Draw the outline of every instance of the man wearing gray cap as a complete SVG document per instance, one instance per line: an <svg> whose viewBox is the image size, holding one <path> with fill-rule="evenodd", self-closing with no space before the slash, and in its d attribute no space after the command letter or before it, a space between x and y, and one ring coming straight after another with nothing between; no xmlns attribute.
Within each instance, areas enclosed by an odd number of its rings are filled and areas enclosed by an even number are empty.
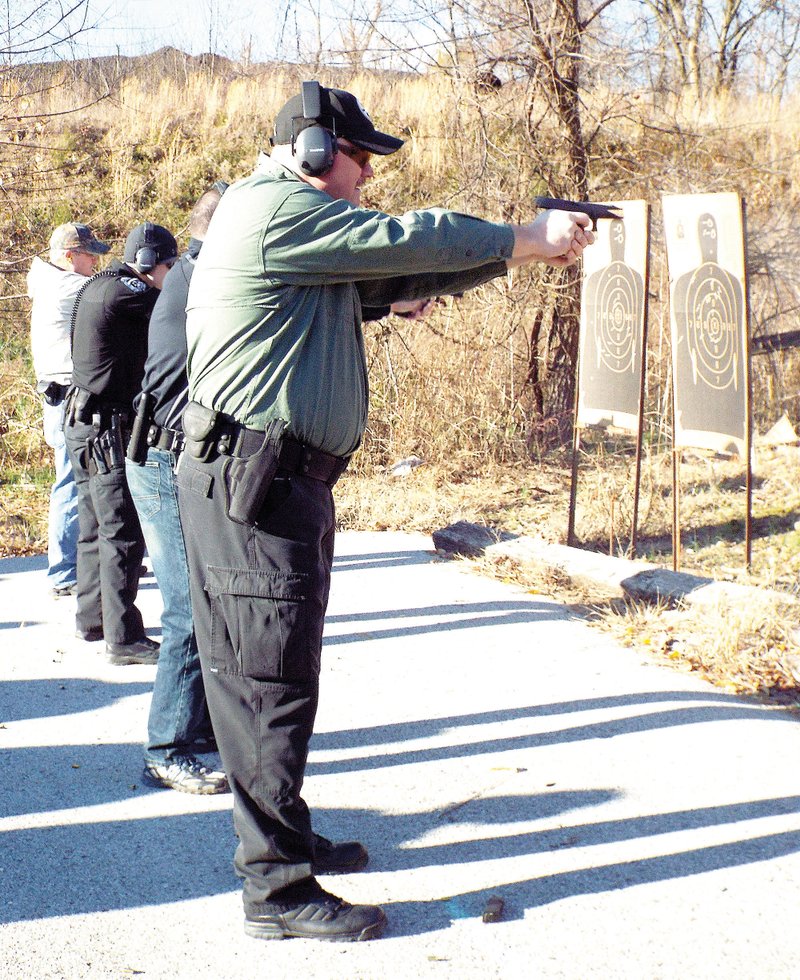
<svg viewBox="0 0 800 980"><path fill-rule="evenodd" d="M76 486L63 435L64 398L71 382L72 364L70 337L71 313L77 293L94 270L98 257L109 252L109 246L98 240L87 225L79 223L65 223L54 229L49 242L49 261L34 257L27 279L28 296L32 299L31 320L31 346L38 391L43 397L43 425L46 443L54 450L55 480L50 492L48 534L48 565L47 580L56 598L74 592L77 579L78 508Z"/></svg>
<svg viewBox="0 0 800 980"><path fill-rule="evenodd" d="M77 296L72 317L73 377L65 408L65 436L78 490L79 526L76 632L88 641L105 639L108 662L118 665L157 663L159 644L145 636L141 613L135 604L141 562L146 546L125 476L125 452L133 415L133 398L140 392L146 355L149 318L167 272L178 259L177 243L171 233L161 226L145 221L127 235L123 262L113 260L107 269L88 280Z"/></svg>
<svg viewBox="0 0 800 980"><path fill-rule="evenodd" d="M398 217L360 207L361 187L372 175L371 154L389 155L402 147L402 140L377 130L355 95L307 81L276 117L272 157L262 156L254 174L229 187L216 212L189 291L187 310L189 401L183 417L185 444L178 471L180 510L187 544L196 630L213 727L234 798L234 819L239 838L234 865L243 883L246 934L259 938L372 939L382 934L387 917L377 905L350 905L323 889L315 877L321 873L358 871L367 864L367 852L359 842L333 843L315 834L301 790L317 705L323 625L331 578L335 519L331 489L360 443L367 419L368 380L362 329L365 309L373 316L398 301L423 303L431 296L458 293L504 274L509 267L539 260L561 267L574 263L593 238L587 215L547 211L525 226L500 224L441 209L414 211Z"/></svg>

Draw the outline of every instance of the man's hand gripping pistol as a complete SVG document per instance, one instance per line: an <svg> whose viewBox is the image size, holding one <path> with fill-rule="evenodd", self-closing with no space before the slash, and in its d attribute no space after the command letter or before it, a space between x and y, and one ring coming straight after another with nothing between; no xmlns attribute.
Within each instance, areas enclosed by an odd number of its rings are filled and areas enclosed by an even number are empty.
<svg viewBox="0 0 800 980"><path fill-rule="evenodd" d="M596 230L598 219L612 219L621 220L623 216L618 205L604 205L587 202L576 202L555 198L537 196L533 200L534 206L546 210L559 210L583 213L589 216L592 222L592 230Z"/></svg>

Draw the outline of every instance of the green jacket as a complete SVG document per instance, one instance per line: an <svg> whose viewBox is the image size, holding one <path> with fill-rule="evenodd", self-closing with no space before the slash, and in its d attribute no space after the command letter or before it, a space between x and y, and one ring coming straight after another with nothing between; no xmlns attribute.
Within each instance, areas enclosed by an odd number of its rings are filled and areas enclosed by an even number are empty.
<svg viewBox="0 0 800 980"><path fill-rule="evenodd" d="M514 245L511 228L439 208L412 212L399 217L355 207L314 188L265 156L253 175L229 187L216 210L196 266L186 306L190 398L259 430L275 417L288 421L288 435L338 456L349 456L359 445L367 420L368 384L362 329L362 309L387 307L393 301L459 293L504 273Z"/></svg>

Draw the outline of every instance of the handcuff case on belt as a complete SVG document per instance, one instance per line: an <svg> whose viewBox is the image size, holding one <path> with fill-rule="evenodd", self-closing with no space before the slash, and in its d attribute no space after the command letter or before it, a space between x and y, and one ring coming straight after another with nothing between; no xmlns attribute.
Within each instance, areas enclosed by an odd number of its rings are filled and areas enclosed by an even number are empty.
<svg viewBox="0 0 800 980"><path fill-rule="evenodd" d="M195 402L190 401L184 410L182 417L182 424L185 440L185 451L193 457L203 462L207 462L216 448L216 441L212 438L219 416L215 410L209 409Z"/></svg>

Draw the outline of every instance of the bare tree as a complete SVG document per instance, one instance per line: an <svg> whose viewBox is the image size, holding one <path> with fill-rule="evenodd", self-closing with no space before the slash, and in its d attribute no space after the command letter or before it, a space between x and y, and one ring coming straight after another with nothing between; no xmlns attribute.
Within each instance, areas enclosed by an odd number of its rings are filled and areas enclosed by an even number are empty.
<svg viewBox="0 0 800 980"><path fill-rule="evenodd" d="M50 60L57 57L65 49L70 54L72 42L92 27L88 0L43 0L28 2L17 0L4 0L2 35L0 41L0 58L6 67L36 60Z"/></svg>
<svg viewBox="0 0 800 980"><path fill-rule="evenodd" d="M796 58L800 43L800 10L795 4L779 3L763 19L757 32L754 30L751 35L754 65L753 74L757 88L781 98L789 91L792 82L796 80ZM794 65L795 71L794 79L791 70Z"/></svg>
<svg viewBox="0 0 800 980"><path fill-rule="evenodd" d="M417 2L420 21L436 36L455 72L463 77L467 68L477 78L489 72L498 79L512 81L520 90L526 105L526 119L530 156L535 159L542 188L554 196L585 200L589 190L589 148L583 125L584 104L582 75L587 63L583 42L593 24L615 0L462 0L451 0L439 11ZM556 422L552 430L561 438L567 436L572 409L579 323L579 276L575 268L561 272L548 272L541 277L540 299L530 315L529 362L525 380L536 416ZM557 135L543 146L539 127L545 113Z"/></svg>
<svg viewBox="0 0 800 980"><path fill-rule="evenodd" d="M674 85L686 89L699 100L707 90L717 93L731 88L739 77L742 54L746 45L769 15L785 13L788 4L779 0L659 0L642 0L654 16L660 38L660 45L673 53L672 63L675 71Z"/></svg>
<svg viewBox="0 0 800 980"><path fill-rule="evenodd" d="M332 54L336 62L341 61L353 70L367 67L377 36L378 26L383 15L383 0L374 0L366 15L353 9L346 18L338 21L338 31L339 39Z"/></svg>

